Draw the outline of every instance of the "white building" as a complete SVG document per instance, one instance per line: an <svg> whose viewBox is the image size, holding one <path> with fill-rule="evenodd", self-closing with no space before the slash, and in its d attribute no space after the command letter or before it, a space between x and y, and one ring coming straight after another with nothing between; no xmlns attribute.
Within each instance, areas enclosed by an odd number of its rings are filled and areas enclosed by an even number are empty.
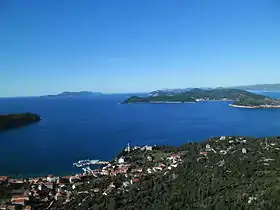
<svg viewBox="0 0 280 210"><path fill-rule="evenodd" d="M120 164L123 164L125 162L124 157L120 157L118 160L119 165Z"/></svg>
<svg viewBox="0 0 280 210"><path fill-rule="evenodd" d="M242 148L242 153L244 154L248 153L247 152L246 148Z"/></svg>
<svg viewBox="0 0 280 210"><path fill-rule="evenodd" d="M226 138L226 136L222 136L221 135L220 140L225 140Z"/></svg>

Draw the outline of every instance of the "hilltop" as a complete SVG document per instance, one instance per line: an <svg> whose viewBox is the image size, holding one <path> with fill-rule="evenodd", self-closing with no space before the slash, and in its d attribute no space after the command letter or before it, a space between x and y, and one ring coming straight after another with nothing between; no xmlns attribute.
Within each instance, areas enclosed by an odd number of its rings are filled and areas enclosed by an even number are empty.
<svg viewBox="0 0 280 210"><path fill-rule="evenodd" d="M145 97L132 96L123 102L124 104L131 103L171 103L169 102L177 103L194 102L215 100L228 101L233 101L232 106L238 107L259 108L263 108L280 107L280 100L275 99L265 96L257 94L252 93L244 90L223 88L209 89L202 89L197 88L189 90L183 92L175 93L171 92L167 94L167 93L152 92L149 96Z"/></svg>

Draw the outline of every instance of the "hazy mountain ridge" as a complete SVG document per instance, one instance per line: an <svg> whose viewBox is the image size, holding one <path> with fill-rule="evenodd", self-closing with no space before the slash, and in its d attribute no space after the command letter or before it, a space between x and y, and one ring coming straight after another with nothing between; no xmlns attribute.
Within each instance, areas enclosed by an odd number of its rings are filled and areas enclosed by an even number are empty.
<svg viewBox="0 0 280 210"><path fill-rule="evenodd" d="M98 92L84 91L74 92L70 92L66 91L55 95L47 95L42 97L83 97L98 96L102 95L102 93Z"/></svg>
<svg viewBox="0 0 280 210"><path fill-rule="evenodd" d="M248 90L252 90L269 91L280 91L280 83L275 83L277 84L258 84L252 85L236 86L231 88L241 89Z"/></svg>

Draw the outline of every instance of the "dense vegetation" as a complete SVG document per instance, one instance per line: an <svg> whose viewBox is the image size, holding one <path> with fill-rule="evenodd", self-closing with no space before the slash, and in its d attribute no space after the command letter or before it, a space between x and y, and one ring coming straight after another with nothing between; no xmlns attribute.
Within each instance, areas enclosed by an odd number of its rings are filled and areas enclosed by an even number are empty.
<svg viewBox="0 0 280 210"><path fill-rule="evenodd" d="M40 116L35 114L29 113L24 113L20 114L14 114L0 115L0 131L7 130L9 129L22 127L27 125L33 123L37 122L41 120Z"/></svg>
<svg viewBox="0 0 280 210"><path fill-rule="evenodd" d="M119 192L115 191L107 196L103 196L88 201L81 209L160 209L230 209L234 210L239 209L280 209L280 186L279 182L280 168L280 148L279 137L265 139L261 139L238 137L230 137L224 140L217 138L201 143L194 143L186 144L178 148L172 147L161 147L162 151L175 152L186 152L183 158L184 163L167 175L160 173L146 176L140 179L141 181L131 186L129 191ZM206 156L200 155L200 151L204 151L206 144L210 144L214 151L209 151Z"/></svg>
<svg viewBox="0 0 280 210"><path fill-rule="evenodd" d="M129 103L150 102L194 102L198 100L206 101L209 100L229 100L236 101L232 104L237 105L249 106L272 105L280 105L280 101L272 98L242 90L234 89L216 88L218 89L192 89L188 91L181 93L169 94L165 95L159 94L161 95L151 95L147 97L141 97L133 96L124 101L123 103Z"/></svg>

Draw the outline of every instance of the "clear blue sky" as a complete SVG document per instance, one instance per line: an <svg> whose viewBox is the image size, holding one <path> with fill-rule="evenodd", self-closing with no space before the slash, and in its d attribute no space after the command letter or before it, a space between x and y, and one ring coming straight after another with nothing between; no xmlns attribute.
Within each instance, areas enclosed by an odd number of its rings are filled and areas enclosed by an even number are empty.
<svg viewBox="0 0 280 210"><path fill-rule="evenodd" d="M164 88L200 87L207 86L226 86L244 84L267 83L276 83L280 81L280 2L276 0L118 0L84 0L80 1L72 0L0 0L0 96L15 96L40 95L65 91L73 91L88 90L112 93L119 92L138 92Z"/></svg>

